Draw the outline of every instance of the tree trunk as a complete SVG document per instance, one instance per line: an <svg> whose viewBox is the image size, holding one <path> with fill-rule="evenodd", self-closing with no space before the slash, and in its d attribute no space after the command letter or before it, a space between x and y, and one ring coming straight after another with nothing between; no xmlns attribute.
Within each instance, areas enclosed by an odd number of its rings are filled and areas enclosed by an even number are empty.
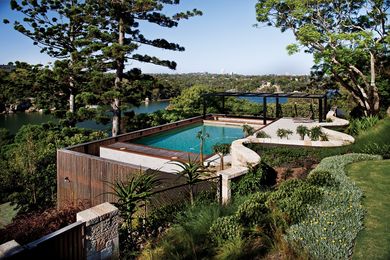
<svg viewBox="0 0 390 260"><path fill-rule="evenodd" d="M75 113L75 103L74 86L74 81L72 76L70 77L69 88L70 93L69 98L69 112L74 113Z"/></svg>
<svg viewBox="0 0 390 260"><path fill-rule="evenodd" d="M69 100L69 112L74 113L75 113L75 100L74 96L75 88L75 81L73 75L73 67L75 60L74 54L72 53L71 52L70 57L69 70L71 74L69 76L69 93L70 91ZM74 46L74 40L75 42L74 33L74 25L71 19L69 23L70 34L70 38L69 38L71 46ZM72 5L75 5L74 1L72 1Z"/></svg>
<svg viewBox="0 0 390 260"><path fill-rule="evenodd" d="M201 138L200 145L200 160L202 167L203 165L203 159L204 161L203 154L203 141Z"/></svg>
<svg viewBox="0 0 390 260"><path fill-rule="evenodd" d="M117 97L113 99L112 106L113 111L112 130L112 136L114 137L120 134L120 120L121 116L120 103L120 99ZM121 85L123 80L124 62L124 58L123 56L116 58L117 69L116 67L115 89L117 91L121 90ZM125 33L124 24L123 18L120 18L119 23L119 37L118 41L119 45L123 46L124 44Z"/></svg>
<svg viewBox="0 0 390 260"><path fill-rule="evenodd" d="M111 105L113 109L112 129L112 136L114 137L120 134L120 123L121 115L120 104L120 100L117 98L116 97L113 101L112 105Z"/></svg>
<svg viewBox="0 0 390 260"><path fill-rule="evenodd" d="M378 113L380 108L380 100L377 86L376 85L376 78L375 61L375 57L373 53L371 51L370 53L370 69L371 73L370 88L370 93L371 109L370 113L371 115L374 114L374 115Z"/></svg>
<svg viewBox="0 0 390 260"><path fill-rule="evenodd" d="M190 201L191 205L194 205L194 196L193 191L193 187L190 183L189 187L190 185Z"/></svg>

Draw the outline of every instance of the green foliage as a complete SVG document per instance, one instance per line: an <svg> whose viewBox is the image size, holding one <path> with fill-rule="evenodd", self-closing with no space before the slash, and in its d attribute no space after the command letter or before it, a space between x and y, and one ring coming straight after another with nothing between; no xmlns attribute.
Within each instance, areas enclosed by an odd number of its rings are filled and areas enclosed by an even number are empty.
<svg viewBox="0 0 390 260"><path fill-rule="evenodd" d="M242 228L238 222L236 216L232 216L220 217L214 222L210 228L209 233L210 237L211 235L211 240L218 244L222 244L228 240L233 240L241 237L242 235Z"/></svg>
<svg viewBox="0 0 390 260"><path fill-rule="evenodd" d="M279 138L281 138L281 139L286 137L288 140L288 136L293 134L293 132L291 130L287 129L279 128L278 130L277 128L277 133L276 133Z"/></svg>
<svg viewBox="0 0 390 260"><path fill-rule="evenodd" d="M249 136L254 134L255 130L253 127L247 124L244 124L242 127L243 131L245 136Z"/></svg>
<svg viewBox="0 0 390 260"><path fill-rule="evenodd" d="M266 165L262 163L254 167L250 167L247 173L236 183L232 183L232 193L239 195L246 195L264 190L276 183L274 179L276 175L273 169Z"/></svg>
<svg viewBox="0 0 390 260"><path fill-rule="evenodd" d="M317 127L312 127L309 132L309 136L312 141L317 141L321 139L321 141L326 141L328 140L326 134L325 135L322 131L321 126L315 126Z"/></svg>
<svg viewBox="0 0 390 260"><path fill-rule="evenodd" d="M179 167L179 170L177 170L177 174L181 175L186 178L186 183L189 185L190 189L189 188L190 199L191 205L194 205L194 196L193 185L200 181L201 173L203 173L204 172L203 165L194 159L194 160L189 157L187 162L183 162L178 160L173 160L169 163L171 164Z"/></svg>
<svg viewBox="0 0 390 260"><path fill-rule="evenodd" d="M6 145L10 143L12 141L11 138L10 133L7 129L3 128L0 128L0 150Z"/></svg>
<svg viewBox="0 0 390 260"><path fill-rule="evenodd" d="M215 144L212 148L214 153L218 154L218 155L220 158L220 167L222 171L224 168L224 159L223 161L224 156L230 153L230 144L223 144L217 143L219 144Z"/></svg>
<svg viewBox="0 0 390 260"><path fill-rule="evenodd" d="M148 258L157 259L175 259L179 258L183 259L187 259L203 257L210 255L212 243L209 231L213 223L218 219L235 210L235 205L234 204L224 209L220 204L207 202L203 203L201 202L197 203L178 214L174 225L161 237L157 244L152 244L153 247L145 251L143 255L147 254Z"/></svg>
<svg viewBox="0 0 390 260"><path fill-rule="evenodd" d="M335 156L323 159L317 167L311 174L316 174L317 171L322 172L329 172L333 178L340 185L336 189L331 186L324 186L321 188L322 192L322 200L314 206L306 207L304 218L301 218L299 222L291 226L287 231L286 239L291 243L297 245L307 251L310 257L317 259L331 258L334 259L345 259L349 257L357 234L363 227L362 221L364 213L361 205L362 193L354 183L349 180L344 171L345 166L350 163L360 161L381 159L377 156L358 154L345 154L347 155Z"/></svg>
<svg viewBox="0 0 390 260"><path fill-rule="evenodd" d="M321 187L338 187L338 183L329 171L321 171L317 170L319 171L314 171L309 174L307 180L310 184Z"/></svg>
<svg viewBox="0 0 390 260"><path fill-rule="evenodd" d="M192 115L199 115L203 109L203 101L202 94L210 93L215 91L210 88L210 87L202 85L195 85L191 87L183 90L182 93L171 101L170 105L172 109L180 111L185 114Z"/></svg>
<svg viewBox="0 0 390 260"><path fill-rule="evenodd" d="M268 215L270 211L265 204L268 198L269 194L265 193L258 192L251 195L239 206L236 213L236 217L239 223L245 227L256 226L262 226L266 225L269 221L269 217Z"/></svg>
<svg viewBox="0 0 390 260"><path fill-rule="evenodd" d="M358 136L361 133L373 127L379 122L379 118L376 116L368 116L370 117L366 117L359 119L352 119L347 129L347 133L354 136Z"/></svg>
<svg viewBox="0 0 390 260"><path fill-rule="evenodd" d="M269 135L263 131L261 131L263 130L256 132L256 137L259 138L270 138L270 135Z"/></svg>
<svg viewBox="0 0 390 260"><path fill-rule="evenodd" d="M20 213L24 213L29 211L51 207L56 202L56 149L105 137L106 135L101 132L94 132L82 129L72 128L60 128L59 126L51 124L43 124L41 125L24 125L18 132L15 137L14 142L3 147L0 159L0 164L3 170L0 176L1 180L2 200L8 200L15 204Z"/></svg>
<svg viewBox="0 0 390 260"><path fill-rule="evenodd" d="M384 144L380 145L377 143L368 143L370 144L366 144L360 151L360 152L365 154L380 155L385 159L390 159L390 144Z"/></svg>
<svg viewBox="0 0 390 260"><path fill-rule="evenodd" d="M151 195L154 188L158 185L159 181L154 174L140 174L134 177L130 178L127 182L119 181L110 184L112 191L110 193L116 196L118 200L116 204L117 204L124 221L124 227L129 230L133 229L132 228L132 223L133 217L139 206L147 201Z"/></svg>
<svg viewBox="0 0 390 260"><path fill-rule="evenodd" d="M271 207L276 207L287 215L287 220L291 223L296 223L305 217L307 210L309 205L313 205L321 201L322 197L322 192L319 188L301 180L293 179L285 181L279 186L277 191L272 193L269 197L267 204Z"/></svg>
<svg viewBox="0 0 390 260"><path fill-rule="evenodd" d="M261 23L278 28L283 32L289 30L293 31L297 42L288 46L289 55L300 50L313 54L315 63L312 79L314 84L327 81L336 82L348 91L366 115L378 113L380 100L377 82L383 82L382 76L370 77L376 75L380 75L385 71L388 54L388 44L385 39L389 38L387 28L389 24L387 17L388 2L382 1L368 1L364 0L354 1L345 1L339 4L331 1L304 1L294 0L290 1L258 0L256 6L257 20ZM326 13L326 19L323 18Z"/></svg>
<svg viewBox="0 0 390 260"><path fill-rule="evenodd" d="M305 135L309 134L310 133L309 129L305 126L303 125L299 125L296 130L296 132L301 138L301 140L304 140Z"/></svg>

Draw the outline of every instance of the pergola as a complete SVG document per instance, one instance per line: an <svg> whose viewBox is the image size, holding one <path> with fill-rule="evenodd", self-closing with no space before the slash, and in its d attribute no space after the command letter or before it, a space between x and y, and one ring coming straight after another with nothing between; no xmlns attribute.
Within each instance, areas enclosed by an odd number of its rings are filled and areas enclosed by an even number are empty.
<svg viewBox="0 0 390 260"><path fill-rule="evenodd" d="M267 114L267 98L275 98L276 107L280 106L279 105L279 98L307 99L318 99L319 109L319 113L318 117L320 123L325 119L328 108L327 107L327 94L310 94L293 92L291 93L262 93L240 92L217 92L215 93L208 93L202 95L203 99L203 117L205 117L207 112L207 104L206 100L212 97L220 97L222 101L222 111L225 112L225 97L254 97L263 98L263 122L266 126ZM276 118L279 118L278 108L276 111Z"/></svg>

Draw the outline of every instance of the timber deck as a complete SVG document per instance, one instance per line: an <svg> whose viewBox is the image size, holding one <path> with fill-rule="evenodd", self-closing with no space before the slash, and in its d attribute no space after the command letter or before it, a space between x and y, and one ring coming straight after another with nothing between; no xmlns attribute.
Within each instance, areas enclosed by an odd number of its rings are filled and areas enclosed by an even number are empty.
<svg viewBox="0 0 390 260"><path fill-rule="evenodd" d="M133 153L150 156L170 160L176 160L184 162L188 162L189 158L192 161L199 161L199 154L194 153L179 151L170 150L159 148L143 145L130 143L118 142L104 147L108 148L113 149L125 152ZM205 159L209 157L205 157Z"/></svg>

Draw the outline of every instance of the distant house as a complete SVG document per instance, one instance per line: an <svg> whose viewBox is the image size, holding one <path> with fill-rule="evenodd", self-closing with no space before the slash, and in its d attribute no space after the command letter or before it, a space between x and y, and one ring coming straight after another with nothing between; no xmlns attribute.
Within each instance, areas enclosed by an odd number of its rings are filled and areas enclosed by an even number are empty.
<svg viewBox="0 0 390 260"><path fill-rule="evenodd" d="M3 70L7 72L10 72L16 69L16 66L12 65L0 65L0 70Z"/></svg>

